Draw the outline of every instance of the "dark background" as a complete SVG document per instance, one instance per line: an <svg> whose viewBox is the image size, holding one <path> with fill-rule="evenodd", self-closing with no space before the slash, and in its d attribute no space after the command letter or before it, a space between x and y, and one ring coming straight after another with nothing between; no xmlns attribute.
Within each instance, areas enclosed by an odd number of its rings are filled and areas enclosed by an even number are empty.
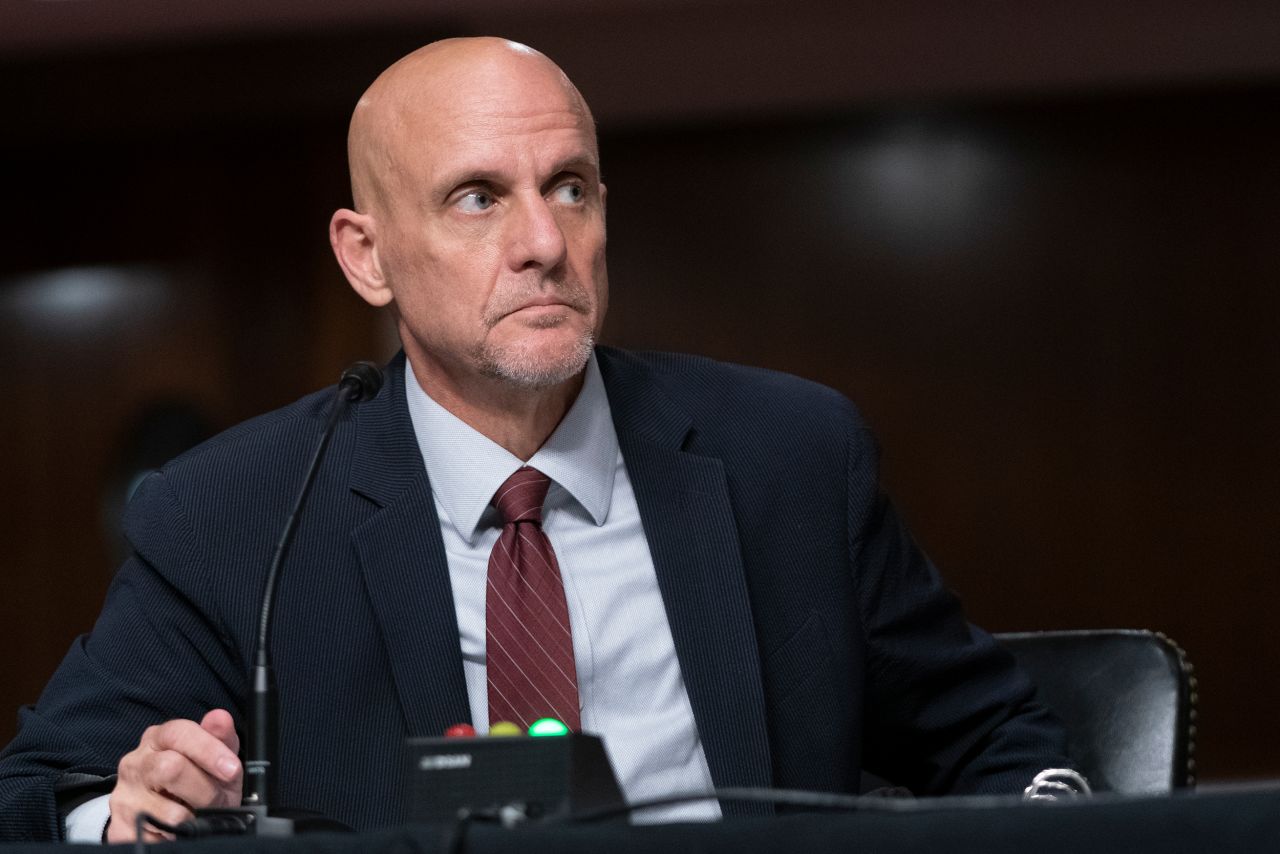
<svg viewBox="0 0 1280 854"><path fill-rule="evenodd" d="M445 35L493 32L528 41L561 63L596 108L609 204L613 304L605 339L620 346L691 351L802 374L839 388L859 403L883 440L886 483L976 620L992 630L1124 626L1165 630L1187 649L1200 675L1200 767L1206 779L1279 776L1280 657L1273 614L1280 596L1280 348L1275 331L1280 313L1280 5L1273 2L798 2L783 4L681 0L302 3L0 0L0 187L0 356L7 382L0 436L0 742L12 735L16 706L32 700L74 636L89 628L123 548L115 529L130 479L208 433L331 382L351 359L387 356L396 346L384 322L350 292L331 258L325 232L330 211L347 204L344 129L353 102L381 68L420 43Z"/></svg>

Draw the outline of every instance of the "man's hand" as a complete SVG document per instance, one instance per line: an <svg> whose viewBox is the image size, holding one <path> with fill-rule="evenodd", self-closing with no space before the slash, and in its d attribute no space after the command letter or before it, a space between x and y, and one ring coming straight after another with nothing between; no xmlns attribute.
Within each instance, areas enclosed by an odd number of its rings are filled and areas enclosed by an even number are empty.
<svg viewBox="0 0 1280 854"><path fill-rule="evenodd" d="M135 839L135 823L138 813L146 813L167 824L177 824L192 817L194 809L210 806L231 806L241 803L242 767L237 755L240 743L230 714L221 708L207 713L198 725L192 720L174 720L146 729L136 749L122 757L118 767L118 780L109 800L111 817L104 837L108 843L130 842ZM147 841L159 841L171 837L148 829L143 833Z"/></svg>

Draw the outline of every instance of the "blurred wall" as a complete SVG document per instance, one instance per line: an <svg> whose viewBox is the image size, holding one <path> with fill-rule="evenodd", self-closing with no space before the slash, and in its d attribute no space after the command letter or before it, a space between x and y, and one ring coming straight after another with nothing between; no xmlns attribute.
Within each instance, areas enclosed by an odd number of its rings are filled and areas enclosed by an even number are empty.
<svg viewBox="0 0 1280 854"><path fill-rule="evenodd" d="M884 443L886 483L977 622L993 630L1131 625L1167 631L1188 649L1201 677L1201 771L1210 778L1280 775L1280 745L1267 736L1280 669L1269 605L1280 595L1278 302L1280 207L1280 77L1256 58L1257 30L1237 44L1195 16L1150 18L1153 55L1135 55L1142 26L1111 27L1082 57L1072 42L1099 22L1004 16L987 22L948 19L942 4L912 3L897 17L856 4L810 4L812 40L775 9L749 19L726 14L722 4L692 4L592 19L578 40L549 20L513 17L503 29L550 50L596 103L609 196L612 307L606 339L623 346L691 351L802 374L841 389L861 405ZM348 109L377 70L420 41L469 28L436 21L409 27L265 34L27 52L0 66L4 98L22 118L0 142L0 175L9 203L0 208L0 362L9 368L0 523L0 710L31 701L75 635L89 628L123 547L114 527L133 476L201 436L329 383L348 361L390 352L386 324L350 293L330 257L324 230L331 209L347 203L343 137ZM836 55L843 32L865 58L849 64ZM946 38L948 32L1000 36L985 43ZM12 715L0 711L0 740L12 734ZM1058 25L1056 42L1026 22Z"/></svg>

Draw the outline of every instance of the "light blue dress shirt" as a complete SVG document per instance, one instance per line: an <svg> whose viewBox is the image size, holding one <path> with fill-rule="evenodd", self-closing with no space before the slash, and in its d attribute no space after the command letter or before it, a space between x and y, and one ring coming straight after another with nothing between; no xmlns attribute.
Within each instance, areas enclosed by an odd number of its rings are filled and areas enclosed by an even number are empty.
<svg viewBox="0 0 1280 854"><path fill-rule="evenodd" d="M406 399L431 486L447 556L472 721L478 733L488 732L488 695L485 662L485 608L488 560L500 532L500 517L489 502L502 483L522 465L532 466L552 479L543 510L543 528L557 556L565 587L577 670L582 730L600 735L625 795L630 802L679 793L708 791L713 785L683 679L632 487L618 445L603 379L592 355L581 392L552 435L527 463L465 424L425 393L407 364ZM714 819L721 815L717 802L708 800L637 814L637 821Z"/></svg>

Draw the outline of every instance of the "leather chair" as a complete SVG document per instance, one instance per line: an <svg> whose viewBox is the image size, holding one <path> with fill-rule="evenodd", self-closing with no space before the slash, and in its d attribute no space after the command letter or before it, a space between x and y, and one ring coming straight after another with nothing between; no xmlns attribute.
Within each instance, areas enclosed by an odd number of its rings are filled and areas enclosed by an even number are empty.
<svg viewBox="0 0 1280 854"><path fill-rule="evenodd" d="M1010 651L1037 686L1040 700L1057 714L1067 728L1070 753L1094 790L1137 795L1159 794L1194 785L1194 756L1196 685L1190 664L1181 648L1163 634L1133 630L1088 630L996 634L997 640Z"/></svg>

